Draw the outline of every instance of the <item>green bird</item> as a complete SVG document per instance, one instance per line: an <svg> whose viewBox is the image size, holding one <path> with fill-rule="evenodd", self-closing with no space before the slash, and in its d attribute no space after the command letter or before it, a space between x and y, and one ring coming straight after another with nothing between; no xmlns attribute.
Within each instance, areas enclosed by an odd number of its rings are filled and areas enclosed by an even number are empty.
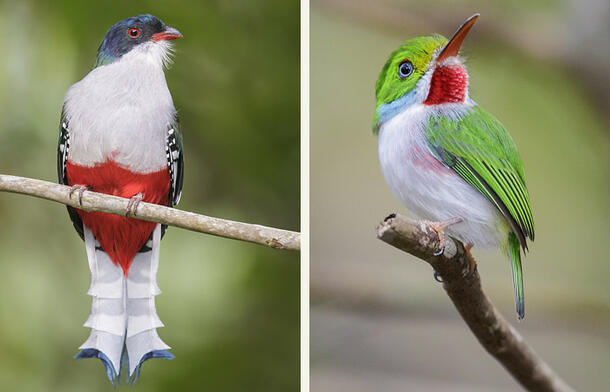
<svg viewBox="0 0 610 392"><path fill-rule="evenodd" d="M514 141L501 123L470 98L468 88L468 73L458 53L464 39L480 15L476 13L463 24L449 41L441 35L413 38L392 52L376 83L376 108L373 125L374 132L378 134L378 146L381 169L391 191L415 218L423 220L438 233L440 242L439 254L443 253L446 234L465 243L472 272L477 267L470 252L471 247L501 248L511 261L516 310L519 321L524 317L524 298L521 250L527 251L527 238L534 241L534 224L523 166Z"/></svg>

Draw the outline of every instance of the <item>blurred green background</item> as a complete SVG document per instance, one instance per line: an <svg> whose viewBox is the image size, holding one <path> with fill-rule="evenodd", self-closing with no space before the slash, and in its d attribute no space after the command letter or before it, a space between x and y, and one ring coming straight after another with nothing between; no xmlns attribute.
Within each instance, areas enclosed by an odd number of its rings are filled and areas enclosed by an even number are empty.
<svg viewBox="0 0 610 392"><path fill-rule="evenodd" d="M505 125L517 143L526 171L536 225L536 240L524 261L526 319L516 323L509 263L497 252L474 249L484 288L500 310L544 359L578 391L605 391L610 383L610 265L608 256L610 157L607 87L610 81L607 35L609 2L543 1L481 1L313 0L311 19L311 293L312 391L514 391L522 389L478 343L456 312L428 265L375 239L375 226L391 211L407 213L389 191L380 172L377 155L377 141L370 127L375 106L374 83L390 52L409 38L437 32L449 37L467 17L478 11L482 15L464 43L462 52L470 72L470 95Z"/></svg>
<svg viewBox="0 0 610 392"><path fill-rule="evenodd" d="M299 107L300 97L299 2L295 0L237 1L133 1L129 2L37 1L0 1L0 36L4 37L0 71L0 173L11 174L56 181L56 151L60 110L65 90L91 70L99 43L111 24L139 13L152 13L184 34L184 38L175 42L174 65L166 72L168 84L179 112L186 151L184 193L179 209L299 231L300 189ZM299 385L299 254L170 228L162 243L159 282L163 294L157 297L157 310L166 327L158 332L171 347L176 360L150 360L144 365L135 391L201 390L220 391L296 391ZM89 273L83 244L74 231L64 207L55 203L3 193L0 200L0 391L107 391L112 389L99 360L72 360L90 330L82 326L90 312L91 298L87 296Z"/></svg>

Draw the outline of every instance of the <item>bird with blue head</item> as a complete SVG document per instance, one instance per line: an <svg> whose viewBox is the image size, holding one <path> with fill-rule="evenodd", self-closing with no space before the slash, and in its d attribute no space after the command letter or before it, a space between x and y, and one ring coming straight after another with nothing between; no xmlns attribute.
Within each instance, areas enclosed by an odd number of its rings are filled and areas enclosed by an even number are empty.
<svg viewBox="0 0 610 392"><path fill-rule="evenodd" d="M57 162L59 182L71 186L70 197L75 193L81 198L83 192L90 190L130 199L125 216L86 211L68 207L69 215L78 234L84 240L91 276L91 284L88 292L93 298L92 311L85 325L92 331L76 358L99 358L105 366L108 377L112 383L121 378L122 369L127 368L127 379L133 382L137 379L143 362L151 358L174 358L156 330L163 325L157 314L154 299L160 292L157 282L160 240L165 230L160 224L132 219L141 201L169 206L175 206L180 201L183 173L183 156L182 141L176 110L166 82L164 70L171 52L171 41L183 36L179 31L166 25L156 17L146 14L122 20L110 28L99 47L95 67L81 80L70 87L66 94L61 115Z"/></svg>
<svg viewBox="0 0 610 392"><path fill-rule="evenodd" d="M115 61L139 46L149 44L181 38L182 34L176 29L165 25L161 20L150 14L145 14L134 17L130 17L117 23L111 27L105 36L98 50L96 66L108 64Z"/></svg>

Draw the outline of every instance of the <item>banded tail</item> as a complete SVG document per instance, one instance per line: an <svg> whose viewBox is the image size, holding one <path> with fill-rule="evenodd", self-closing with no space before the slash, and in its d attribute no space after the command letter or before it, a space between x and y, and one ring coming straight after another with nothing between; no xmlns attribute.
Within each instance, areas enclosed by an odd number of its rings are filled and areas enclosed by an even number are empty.
<svg viewBox="0 0 610 392"><path fill-rule="evenodd" d="M509 253L511 261L511 265L515 300L516 310L519 320L524 319L524 297L523 278L521 262L520 243L516 235L511 231L509 234Z"/></svg>
<svg viewBox="0 0 610 392"><path fill-rule="evenodd" d="M84 325L92 329L89 337L81 347L82 351L74 358L99 358L105 366L108 378L115 385L116 378L121 379L122 368L126 368L128 372L127 380L133 382L138 378L141 366L144 361L151 358L174 359L173 355L166 351L171 348L163 342L155 329L164 326L156 312L154 297L161 293L156 280L159 258L159 251L161 236L161 225L157 224L150 239L142 250L135 255L129 267L129 273L126 275L120 265L113 263L109 256L105 253L89 228L84 225L84 237L91 276L91 286L87 293L93 297L91 314Z"/></svg>

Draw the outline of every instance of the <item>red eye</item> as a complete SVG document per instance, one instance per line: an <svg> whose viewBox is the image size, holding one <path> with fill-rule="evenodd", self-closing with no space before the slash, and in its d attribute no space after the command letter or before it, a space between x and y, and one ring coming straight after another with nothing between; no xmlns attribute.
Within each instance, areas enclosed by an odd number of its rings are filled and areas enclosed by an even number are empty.
<svg viewBox="0 0 610 392"><path fill-rule="evenodd" d="M136 28L132 28L128 30L128 33L129 37L133 38L137 38L140 34L140 30Z"/></svg>

